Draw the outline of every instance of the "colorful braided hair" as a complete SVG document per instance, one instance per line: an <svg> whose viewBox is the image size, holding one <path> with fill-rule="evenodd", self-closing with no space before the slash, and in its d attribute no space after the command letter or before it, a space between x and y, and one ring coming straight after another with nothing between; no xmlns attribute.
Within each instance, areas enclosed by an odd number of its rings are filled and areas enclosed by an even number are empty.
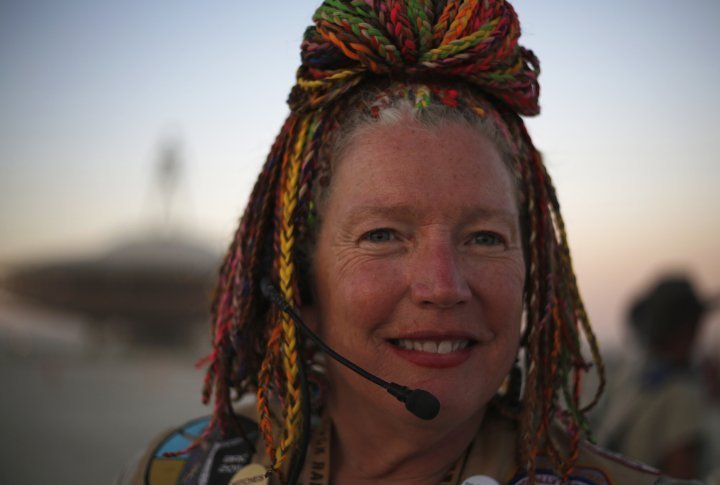
<svg viewBox="0 0 720 485"><path fill-rule="evenodd" d="M208 433L238 431L232 402L247 393L256 393L261 433L275 472L280 473L288 457L298 449L303 427L301 375L303 346L294 324L284 313L272 307L261 294L260 281L268 276L278 285L280 293L296 308L308 302L307 244L316 229L315 208L318 193L328 184L330 147L336 142L343 121L356 107L357 98L375 91L375 99L405 97L419 109L430 104L468 110L479 118L489 118L509 147L512 169L518 181L527 265L524 332L521 347L523 374L521 405L515 415L519 423L518 458L532 475L537 456L543 453L566 478L577 457L580 438L588 434L583 413L597 401L604 385L602 360L578 291L556 193L538 152L534 147L520 116L538 114L539 64L532 52L517 44L521 29L512 6L503 0L326 0L317 10L302 42L302 62L288 102L291 110L259 176L221 270L212 311L213 350L209 356L202 400L214 402L213 418ZM584 409L580 404L580 379L589 366L580 352L584 336L601 379L595 398ZM560 414L568 425L570 445L568 454L551 438L550 426ZM375 102L368 108L376 119L383 103Z"/></svg>

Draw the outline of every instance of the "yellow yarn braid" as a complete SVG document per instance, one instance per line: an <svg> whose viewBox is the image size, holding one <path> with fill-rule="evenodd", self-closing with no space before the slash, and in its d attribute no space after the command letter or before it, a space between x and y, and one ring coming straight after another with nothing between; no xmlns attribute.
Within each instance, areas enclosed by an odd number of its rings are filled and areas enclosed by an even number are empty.
<svg viewBox="0 0 720 485"><path fill-rule="evenodd" d="M308 138L308 117L304 117L301 122L291 155L286 161L287 165L283 167L282 193L280 205L282 213L279 247L278 271L280 290L287 302L295 302L294 291L295 269L293 254L295 243L295 229L293 220L297 203L299 175L305 146ZM287 457L290 448L298 440L299 422L302 418L301 407L301 392L298 376L298 343L294 321L283 311L280 318L282 329L281 352L286 388L286 404L283 410L284 423L282 436L275 457L275 465L278 470Z"/></svg>

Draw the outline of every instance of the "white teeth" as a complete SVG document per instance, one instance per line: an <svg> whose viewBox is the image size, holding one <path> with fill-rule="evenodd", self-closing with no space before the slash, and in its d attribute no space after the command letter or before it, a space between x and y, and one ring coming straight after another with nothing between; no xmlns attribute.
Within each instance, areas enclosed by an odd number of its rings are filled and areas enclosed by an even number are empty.
<svg viewBox="0 0 720 485"><path fill-rule="evenodd" d="M437 347L437 349L438 353L443 354L450 353L453 349L453 342L447 341L441 341Z"/></svg>
<svg viewBox="0 0 720 485"><path fill-rule="evenodd" d="M453 351L456 350L467 348L469 346L469 342L467 341L456 341L452 344L454 345Z"/></svg>
<svg viewBox="0 0 720 485"><path fill-rule="evenodd" d="M412 350L430 353L445 354L460 350L468 347L469 343L467 340L447 340L439 341L421 340L423 341L416 340L402 339L396 341L398 347L407 350Z"/></svg>
<svg viewBox="0 0 720 485"><path fill-rule="evenodd" d="M425 352L434 353L438 353L438 347L437 342L430 341L426 341L422 343L422 351Z"/></svg>

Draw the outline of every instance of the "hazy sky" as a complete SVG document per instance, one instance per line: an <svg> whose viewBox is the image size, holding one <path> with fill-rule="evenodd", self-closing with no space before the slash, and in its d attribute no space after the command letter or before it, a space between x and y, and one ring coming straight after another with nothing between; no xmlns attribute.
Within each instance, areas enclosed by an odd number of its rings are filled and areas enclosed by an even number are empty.
<svg viewBox="0 0 720 485"><path fill-rule="evenodd" d="M0 264L59 254L93 255L119 234L138 231L154 220L158 203L152 180L159 147L171 136L181 140L184 169L180 207L184 227L221 247L228 243L257 172L287 112L285 101L294 78L302 33L319 1L302 0L268 1L197 1L185 0L105 2L94 0L0 0ZM720 3L715 0L634 0L603 2L580 0L521 0L514 2L523 26L523 45L534 50L541 60L541 116L527 122L536 145L543 153L557 187L567 225L579 282L598 332L603 340L616 340L626 301L662 269L685 268L692 272L704 293L720 293L720 151L716 148L720 123ZM712 331L720 335L717 317Z"/></svg>

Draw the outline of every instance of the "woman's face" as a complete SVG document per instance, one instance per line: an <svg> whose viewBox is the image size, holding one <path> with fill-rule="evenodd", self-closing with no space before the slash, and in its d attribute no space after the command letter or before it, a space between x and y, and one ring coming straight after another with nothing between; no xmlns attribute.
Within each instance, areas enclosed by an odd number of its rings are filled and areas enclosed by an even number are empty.
<svg viewBox="0 0 720 485"><path fill-rule="evenodd" d="M442 403L437 421L464 420L481 411L503 381L516 355L521 323L524 265L515 186L494 144L476 130L459 122L429 129L410 119L391 126L365 128L357 133L334 166L331 187L320 208L321 223L313 261L315 304L302 311L330 347L385 380L432 392ZM415 420L394 397L330 360L328 371L334 401L351 403L359 409L371 409Z"/></svg>

